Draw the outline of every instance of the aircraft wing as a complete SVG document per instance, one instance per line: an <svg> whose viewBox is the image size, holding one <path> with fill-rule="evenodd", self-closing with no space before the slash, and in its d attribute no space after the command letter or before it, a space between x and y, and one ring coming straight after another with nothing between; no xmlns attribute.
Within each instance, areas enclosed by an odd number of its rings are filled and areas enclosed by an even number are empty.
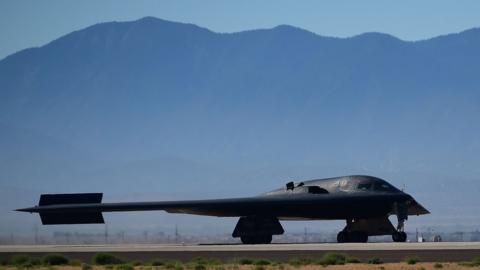
<svg viewBox="0 0 480 270"><path fill-rule="evenodd" d="M103 193L84 193L82 194L47 194L41 195L39 205L34 207L19 209L16 211L35 213L39 213L43 224L45 225L58 224L87 224L104 223L102 212L139 211L146 211L163 210L170 213L179 213L226 217L233 216L245 216L260 212L267 213L271 212L276 208L281 207L287 204L291 206L293 204L301 205L303 200L296 198L270 196L263 196L243 198L227 199L201 200L168 201L150 202L101 203Z"/></svg>

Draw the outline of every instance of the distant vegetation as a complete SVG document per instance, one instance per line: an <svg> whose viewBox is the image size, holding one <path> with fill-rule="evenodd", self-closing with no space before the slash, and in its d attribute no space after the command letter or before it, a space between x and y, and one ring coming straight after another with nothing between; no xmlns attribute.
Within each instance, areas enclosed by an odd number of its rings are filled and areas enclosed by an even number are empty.
<svg viewBox="0 0 480 270"><path fill-rule="evenodd" d="M60 270L62 266L75 267L74 270L92 270L96 269L113 270L160 270L164 269L177 270L270 270L301 269L306 266L321 266L325 267L334 265L339 266L349 264L355 264L362 263L360 259L341 253L329 252L318 258L292 258L288 261L282 262L273 261L268 259L258 259L244 258L227 262L221 262L219 259L198 257L190 261L179 261L168 259L154 259L148 262L136 261L127 261L109 253L98 253L94 255L92 259L93 265L70 259L62 254L49 254L41 258L24 255L16 255L7 260L0 261L0 270L10 270L14 268L21 270L40 268L48 270ZM441 269L446 267L450 269L456 269L455 264L432 263L423 263L416 269ZM382 266L372 266L385 263L378 257L373 257L366 261L367 264L372 264L371 269L382 270L390 268L389 263ZM480 267L480 257L478 257L466 262L458 263L456 268L475 267ZM404 262L395 263L402 265L413 265L419 263L421 258L414 256L405 258ZM349 266L348 267L355 268L355 266Z"/></svg>
<svg viewBox="0 0 480 270"><path fill-rule="evenodd" d="M93 263L99 265L103 265L122 264L123 262L123 260L111 254L107 253L97 253L93 258Z"/></svg>

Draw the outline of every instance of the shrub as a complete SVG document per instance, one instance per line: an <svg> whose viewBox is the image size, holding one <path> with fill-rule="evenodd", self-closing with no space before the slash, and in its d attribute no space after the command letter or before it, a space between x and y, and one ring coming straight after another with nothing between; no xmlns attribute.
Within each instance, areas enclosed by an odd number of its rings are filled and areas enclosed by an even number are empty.
<svg viewBox="0 0 480 270"><path fill-rule="evenodd" d="M84 270L92 270L93 268L91 265L84 263L81 264L81 269Z"/></svg>
<svg viewBox="0 0 480 270"><path fill-rule="evenodd" d="M443 264L437 262L436 264L435 262L434 266L433 264L434 268L438 269L443 268Z"/></svg>
<svg viewBox="0 0 480 270"><path fill-rule="evenodd" d="M372 257L374 258L371 258L368 260L368 264L382 264L383 262L380 258L376 257Z"/></svg>
<svg viewBox="0 0 480 270"><path fill-rule="evenodd" d="M351 256L347 256L345 260L346 263L356 264L357 263L361 263L361 260L356 257Z"/></svg>
<svg viewBox="0 0 480 270"><path fill-rule="evenodd" d="M459 265L464 266L474 267L475 266L480 266L480 257L476 257L478 258L471 259L473 260L469 262L465 262L459 263Z"/></svg>
<svg viewBox="0 0 480 270"><path fill-rule="evenodd" d="M99 265L104 265L121 264L124 262L119 258L111 254L107 253L97 253L93 258L93 263Z"/></svg>
<svg viewBox="0 0 480 270"><path fill-rule="evenodd" d="M130 264L120 264L116 266L116 270L134 270L134 267Z"/></svg>
<svg viewBox="0 0 480 270"><path fill-rule="evenodd" d="M38 258L30 258L30 265L34 266L38 266L42 265L42 260Z"/></svg>
<svg viewBox="0 0 480 270"><path fill-rule="evenodd" d="M183 270L184 269L183 265L179 262L178 262L176 263L175 264L175 268L173 269L178 270Z"/></svg>
<svg viewBox="0 0 480 270"><path fill-rule="evenodd" d="M195 270L206 270L206 268L204 264L196 264L194 267Z"/></svg>
<svg viewBox="0 0 480 270"><path fill-rule="evenodd" d="M471 265L474 266L480 266L480 257L476 257L478 258L474 258L471 262Z"/></svg>
<svg viewBox="0 0 480 270"><path fill-rule="evenodd" d="M252 263L255 265L259 265L266 266L264 265L269 265L272 263L268 260L264 259L259 259L257 260L256 260Z"/></svg>
<svg viewBox="0 0 480 270"><path fill-rule="evenodd" d="M253 264L253 260L245 258L241 259L240 258L239 264L244 265L249 265Z"/></svg>
<svg viewBox="0 0 480 270"><path fill-rule="evenodd" d="M141 261L136 260L138 261L133 261L131 264L134 266L139 266L143 265L143 262Z"/></svg>
<svg viewBox="0 0 480 270"><path fill-rule="evenodd" d="M175 262L168 262L165 264L165 268L168 269L175 269Z"/></svg>
<svg viewBox="0 0 480 270"><path fill-rule="evenodd" d="M66 265L69 263L69 259L64 256L60 254L47 254L43 259L43 263L46 265Z"/></svg>
<svg viewBox="0 0 480 270"><path fill-rule="evenodd" d="M339 253L325 253L321 259L320 258L319 264L326 266L327 265L341 265L345 264L346 259L346 255Z"/></svg>
<svg viewBox="0 0 480 270"><path fill-rule="evenodd" d="M416 264L419 260L419 258L417 257L407 257L405 260L407 264L412 265Z"/></svg>
<svg viewBox="0 0 480 270"><path fill-rule="evenodd" d="M31 259L29 256L23 255L16 255L11 258L10 263L12 265L18 266L22 266L30 263Z"/></svg>
<svg viewBox="0 0 480 270"><path fill-rule="evenodd" d="M152 261L151 261L150 265L155 266L161 266L165 265L165 261L157 259L156 259Z"/></svg>

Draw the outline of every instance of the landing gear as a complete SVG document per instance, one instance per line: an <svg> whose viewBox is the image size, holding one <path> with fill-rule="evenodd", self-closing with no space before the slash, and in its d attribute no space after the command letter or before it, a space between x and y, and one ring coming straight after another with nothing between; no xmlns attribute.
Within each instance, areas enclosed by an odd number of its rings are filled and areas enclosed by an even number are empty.
<svg viewBox="0 0 480 270"><path fill-rule="evenodd" d="M232 234L233 237L240 237L243 244L270 244L272 241L272 235L279 235L285 233L280 223L276 217L254 216L247 216L240 218Z"/></svg>
<svg viewBox="0 0 480 270"><path fill-rule="evenodd" d="M340 243L354 243L352 242L359 243L364 243L368 241L368 237L367 233L359 231L348 232L346 231L342 231L337 234L337 242Z"/></svg>
<svg viewBox="0 0 480 270"><path fill-rule="evenodd" d="M257 235L255 236L241 236L240 238L243 244L270 244L272 240L272 235Z"/></svg>
<svg viewBox="0 0 480 270"><path fill-rule="evenodd" d="M407 238L407 234L404 232L405 222L408 218L408 208L406 204L404 203L396 203L395 206L395 210L397 217L398 222L396 230L393 232L392 236L392 240L395 242L406 242Z"/></svg>
<svg viewBox="0 0 480 270"><path fill-rule="evenodd" d="M406 242L407 238L407 234L405 232L401 231L397 231L392 234L392 240L395 242Z"/></svg>

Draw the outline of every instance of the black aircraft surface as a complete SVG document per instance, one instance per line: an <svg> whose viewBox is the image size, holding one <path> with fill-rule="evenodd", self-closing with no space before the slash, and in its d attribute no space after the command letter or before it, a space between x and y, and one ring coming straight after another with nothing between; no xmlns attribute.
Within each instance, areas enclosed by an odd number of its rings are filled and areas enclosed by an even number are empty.
<svg viewBox="0 0 480 270"><path fill-rule="evenodd" d="M16 210L21 212L39 213L44 225L61 224L87 224L104 223L102 212L141 211L163 210L170 213L178 213L225 217L240 217L240 218L231 236L240 237L243 244L263 244L272 242L272 235L282 235L284 231L279 220L346 220L346 227L337 234L337 242L368 242L368 236L385 235L391 235L394 242L405 242L407 237L404 231L404 223L410 215L420 215L430 213L411 196L396 188L384 180L375 177L356 175L296 182L288 182L286 186L254 197L204 200L141 202L107 203L101 203L103 193L65 194L42 194L38 206ZM391 215L397 215L398 224L395 228L387 217Z"/></svg>

